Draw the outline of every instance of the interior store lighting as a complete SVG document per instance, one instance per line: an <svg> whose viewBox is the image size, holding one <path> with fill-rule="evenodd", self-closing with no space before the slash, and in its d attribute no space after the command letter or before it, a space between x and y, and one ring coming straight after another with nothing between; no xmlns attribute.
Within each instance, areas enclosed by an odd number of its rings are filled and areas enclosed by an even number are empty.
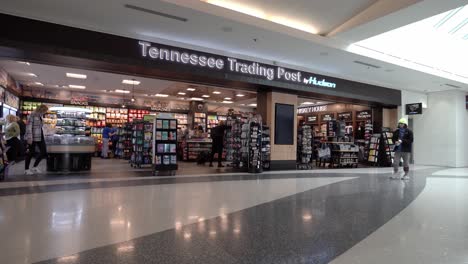
<svg viewBox="0 0 468 264"><path fill-rule="evenodd" d="M255 103L251 103L253 104L249 104L249 106L253 107L257 107L257 104Z"/></svg>
<svg viewBox="0 0 468 264"><path fill-rule="evenodd" d="M208 95L202 95L202 97L207 98L211 97Z"/></svg>
<svg viewBox="0 0 468 264"><path fill-rule="evenodd" d="M134 80L128 80L124 79L122 82L123 84L134 85L138 85L142 82L132 79Z"/></svg>
<svg viewBox="0 0 468 264"><path fill-rule="evenodd" d="M302 105L312 105L316 103L310 102L303 102Z"/></svg>
<svg viewBox="0 0 468 264"><path fill-rule="evenodd" d="M74 73L66 73L66 76L70 78L85 79L87 78L87 75Z"/></svg>
<svg viewBox="0 0 468 264"><path fill-rule="evenodd" d="M35 85L44 86L44 84L40 82L34 82Z"/></svg>
<svg viewBox="0 0 468 264"><path fill-rule="evenodd" d="M218 91L214 91L213 94L217 94L218 95L222 93Z"/></svg>
<svg viewBox="0 0 468 264"><path fill-rule="evenodd" d="M186 95L186 93L184 92L180 92L177 94L182 95Z"/></svg>
<svg viewBox="0 0 468 264"><path fill-rule="evenodd" d="M69 88L76 89L86 89L86 86L80 85L68 85Z"/></svg>
<svg viewBox="0 0 468 264"><path fill-rule="evenodd" d="M238 3L233 0L201 0L209 4L215 5L224 8L258 18L262 19L295 29L314 34L318 34L319 33L318 29L311 25L307 23L286 17L273 14L269 14L262 10L245 4Z"/></svg>
<svg viewBox="0 0 468 264"><path fill-rule="evenodd" d="M29 62L21 61L17 61L18 63L28 65L29 67L30 63Z"/></svg>
<svg viewBox="0 0 468 264"><path fill-rule="evenodd" d="M231 100L233 98L227 97L223 98L226 100Z"/></svg>
<svg viewBox="0 0 468 264"><path fill-rule="evenodd" d="M244 97L246 95L242 94L236 94L237 97Z"/></svg>
<svg viewBox="0 0 468 264"><path fill-rule="evenodd" d="M34 77L38 77L36 74L32 73L26 73L27 76Z"/></svg>
<svg viewBox="0 0 468 264"><path fill-rule="evenodd" d="M196 89L194 88L187 88L187 91L196 91Z"/></svg>
<svg viewBox="0 0 468 264"><path fill-rule="evenodd" d="M234 102L230 101L225 101L227 100L221 102L227 104L231 104Z"/></svg>
<svg viewBox="0 0 468 264"><path fill-rule="evenodd" d="M166 94L155 94L156 97L167 97L170 95Z"/></svg>
<svg viewBox="0 0 468 264"><path fill-rule="evenodd" d="M127 90L116 89L115 92L117 93L128 94L131 92Z"/></svg>
<svg viewBox="0 0 468 264"><path fill-rule="evenodd" d="M191 100L198 101L203 101L204 99L203 98L193 97L192 96Z"/></svg>

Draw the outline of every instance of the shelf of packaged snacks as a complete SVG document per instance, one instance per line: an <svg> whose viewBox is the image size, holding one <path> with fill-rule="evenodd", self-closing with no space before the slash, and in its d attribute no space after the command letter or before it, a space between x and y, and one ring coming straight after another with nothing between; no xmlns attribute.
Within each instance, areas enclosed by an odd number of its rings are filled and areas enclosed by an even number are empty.
<svg viewBox="0 0 468 264"><path fill-rule="evenodd" d="M150 111L146 110L130 109L128 111L128 122L131 122L139 120L143 120L144 116L150 114Z"/></svg>
<svg viewBox="0 0 468 264"><path fill-rule="evenodd" d="M108 108L110 107L106 108L106 124L111 124L114 126L122 127L124 124L128 122L128 109L118 108Z"/></svg>

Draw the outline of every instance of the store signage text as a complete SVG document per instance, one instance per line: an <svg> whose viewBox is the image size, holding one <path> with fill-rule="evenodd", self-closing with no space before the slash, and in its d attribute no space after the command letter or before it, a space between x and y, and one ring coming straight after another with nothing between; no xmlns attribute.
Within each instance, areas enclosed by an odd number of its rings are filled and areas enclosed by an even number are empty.
<svg viewBox="0 0 468 264"><path fill-rule="evenodd" d="M291 70L278 66L274 67L254 62L250 62L240 61L237 59L229 57L224 58L210 55L200 55L194 52L181 52L177 50L169 48L161 48L153 46L150 42L139 41L138 43L140 47L142 57L169 62L201 67L215 70L231 72L264 78L271 81L283 81L314 86L330 88L336 88L336 83L326 81L324 78L318 78L315 76L305 76L306 74L300 71Z"/></svg>
<svg viewBox="0 0 468 264"><path fill-rule="evenodd" d="M344 119L345 121L349 121L352 120L352 112L343 112L345 113L340 113L338 114L338 118L339 120Z"/></svg>
<svg viewBox="0 0 468 264"><path fill-rule="evenodd" d="M356 119L363 120L367 120L372 118L372 113L371 115L370 111L360 111L356 113Z"/></svg>
<svg viewBox="0 0 468 264"><path fill-rule="evenodd" d="M308 122L310 122L314 123L318 121L318 116L316 115L311 115L313 116L308 116Z"/></svg>
<svg viewBox="0 0 468 264"><path fill-rule="evenodd" d="M297 110L298 114L303 114L315 112L323 112L327 111L327 105L321 105L323 106L318 106L308 107L300 108Z"/></svg>
<svg viewBox="0 0 468 264"><path fill-rule="evenodd" d="M72 97L70 101L70 104L74 105L78 105L87 106L88 104L88 97L85 96L81 97L77 96L79 97Z"/></svg>
<svg viewBox="0 0 468 264"><path fill-rule="evenodd" d="M334 114L323 114L321 120L324 121L332 121L334 118Z"/></svg>

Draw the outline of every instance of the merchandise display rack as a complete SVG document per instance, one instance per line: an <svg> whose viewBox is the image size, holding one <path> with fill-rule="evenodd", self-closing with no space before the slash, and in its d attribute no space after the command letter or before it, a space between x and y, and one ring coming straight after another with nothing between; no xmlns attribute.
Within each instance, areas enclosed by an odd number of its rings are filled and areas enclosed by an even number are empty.
<svg viewBox="0 0 468 264"><path fill-rule="evenodd" d="M252 119L249 123L249 128L248 149L249 147L248 154L248 171L251 173L259 173L263 172L261 146L262 148L262 126L261 122L257 121L256 119Z"/></svg>
<svg viewBox="0 0 468 264"><path fill-rule="evenodd" d="M119 130L119 140L117 148L117 154L120 158L128 160L130 160L132 155L132 125L128 123L123 127L123 128Z"/></svg>
<svg viewBox="0 0 468 264"><path fill-rule="evenodd" d="M220 121L227 121L227 116L217 115L210 115L210 113L207 117L207 133L209 134L211 133L211 129L218 125Z"/></svg>
<svg viewBox="0 0 468 264"><path fill-rule="evenodd" d="M297 168L300 169L312 169L312 160L313 150L312 148L313 144L313 139L312 130L311 126L307 125L304 125L299 128L298 135L298 154L297 152L298 161Z"/></svg>
<svg viewBox="0 0 468 264"><path fill-rule="evenodd" d="M267 126L263 126L262 141L262 158L263 168L264 170L268 170L270 169L271 151L271 145L270 132L270 128Z"/></svg>
<svg viewBox="0 0 468 264"><path fill-rule="evenodd" d="M393 133L391 132L383 132L381 141L383 144L381 151L381 155L382 153L383 155L380 159L382 163L380 164L383 166L390 166L393 164L394 156L394 150L395 146L392 137L393 139Z"/></svg>
<svg viewBox="0 0 468 264"><path fill-rule="evenodd" d="M177 126L178 130L183 130L187 129L188 123L188 114L182 114L176 113L174 116L177 121ZM177 131L180 133L181 133L181 131Z"/></svg>
<svg viewBox="0 0 468 264"><path fill-rule="evenodd" d="M132 143L133 151L131 157L131 166L134 167L141 168L142 165L148 165L152 164L152 145L153 137L152 139L153 129L153 124L147 122L141 121L137 121L132 123Z"/></svg>
<svg viewBox="0 0 468 264"><path fill-rule="evenodd" d="M358 166L359 160L358 156L359 152L359 147L353 143L341 142L333 143L331 155L331 167L353 167L357 168Z"/></svg>
<svg viewBox="0 0 468 264"><path fill-rule="evenodd" d="M372 163L376 166L379 161L379 152L380 146L381 134L374 134L370 137L369 141L367 149L368 149L368 162Z"/></svg>
<svg viewBox="0 0 468 264"><path fill-rule="evenodd" d="M155 175L161 171L174 171L178 169L177 160L177 153L176 149L177 143L177 120L168 118L159 118L159 117L155 119L153 127L154 141L153 151L154 161L154 171Z"/></svg>
<svg viewBox="0 0 468 264"><path fill-rule="evenodd" d="M212 142L210 139L196 140L192 140L188 139L190 140L185 140L185 141L183 145L183 157L184 161L196 161L196 160L199 156L201 152L206 152L210 153L212 149Z"/></svg>
<svg viewBox="0 0 468 264"><path fill-rule="evenodd" d="M226 135L225 139L226 143L226 160L231 163L228 165L237 169L245 169L246 160L242 157L246 157L246 155L243 156L243 153L247 154L241 150L245 149L243 147L246 143L246 137L247 133L243 133L243 129L245 122L246 118L239 116L232 115L227 117L227 124L228 128L226 131Z"/></svg>
<svg viewBox="0 0 468 264"><path fill-rule="evenodd" d="M85 112L71 111L56 111L56 118L55 133L59 135L77 135L86 136L86 124L87 116Z"/></svg>
<svg viewBox="0 0 468 264"><path fill-rule="evenodd" d="M206 123L207 125L206 113L195 112L194 114L193 121L193 128L197 128L198 126L202 126L204 131L206 131Z"/></svg>

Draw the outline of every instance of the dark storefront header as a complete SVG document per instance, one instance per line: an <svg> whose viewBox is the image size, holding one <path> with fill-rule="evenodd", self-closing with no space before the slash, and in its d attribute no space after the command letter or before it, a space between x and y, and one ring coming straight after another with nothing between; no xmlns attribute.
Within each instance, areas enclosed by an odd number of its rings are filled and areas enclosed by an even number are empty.
<svg viewBox="0 0 468 264"><path fill-rule="evenodd" d="M0 56L20 60L29 60L41 63L70 67L74 67L153 78L243 89L257 91L266 91L270 90L288 93L294 93L304 97L319 97L325 100L345 101L349 103L372 104L393 107L401 104L401 91L386 88L378 86L291 69L283 67L177 47L160 44L60 25L8 15L0 14L0 23L4 25L15 25L15 27L5 27L0 36Z"/></svg>

